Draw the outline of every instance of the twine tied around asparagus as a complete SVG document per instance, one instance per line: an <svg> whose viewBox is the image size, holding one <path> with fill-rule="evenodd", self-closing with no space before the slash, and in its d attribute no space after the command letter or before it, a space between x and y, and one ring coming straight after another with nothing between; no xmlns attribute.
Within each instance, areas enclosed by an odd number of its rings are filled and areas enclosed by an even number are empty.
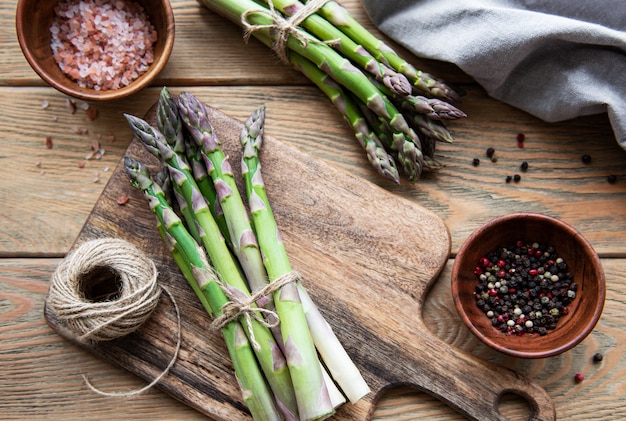
<svg viewBox="0 0 626 421"><path fill-rule="evenodd" d="M272 49L278 56L283 63L287 64L289 63L287 43L290 36L294 36L302 45L306 46L308 42L316 39L297 28L306 18L315 13L330 0L310 0L306 4L287 19L279 12L275 8L272 1L268 0L269 10L265 9L250 9L243 13L241 17L241 22L244 29L244 40L247 42L252 34L256 31L262 29L268 29L275 32L275 38L273 42ZM251 24L249 21L250 16L255 14L261 14L269 17L273 20L271 24Z"/></svg>
<svg viewBox="0 0 626 421"><path fill-rule="evenodd" d="M84 376L85 381L92 391L101 395L127 397L142 393L157 384L169 371L177 359L181 344L181 322L179 308L172 294L157 282L158 273L154 262L135 246L121 239L103 238L85 242L66 256L64 260L59 264L52 277L47 300L47 304L59 321L65 324L77 337L78 341L85 343L114 340L123 337L140 328L149 318L157 307L162 290L164 291L175 308L177 323L177 339L174 355L164 370L149 384L135 391L118 393L104 392L98 389Z"/></svg>
<svg viewBox="0 0 626 421"><path fill-rule="evenodd" d="M290 283L299 281L301 277L299 273L295 271L291 271L269 283L263 288L248 296L244 297L241 292L237 293L218 280L218 284L222 289L230 301L222 306L222 314L213 320L212 325L214 329L220 329L229 323L236 320L241 316L243 318L249 333L251 344L257 351L260 347L254 336L252 325L252 319L256 320L261 324L269 328L277 327L280 322L278 315L274 310L261 307L256 305L257 301L272 294L284 286Z"/></svg>

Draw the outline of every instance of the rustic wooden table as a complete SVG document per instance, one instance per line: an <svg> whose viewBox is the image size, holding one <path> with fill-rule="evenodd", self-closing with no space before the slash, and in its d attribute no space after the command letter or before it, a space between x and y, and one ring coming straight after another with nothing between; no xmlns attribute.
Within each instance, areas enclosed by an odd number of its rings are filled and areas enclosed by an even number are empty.
<svg viewBox="0 0 626 421"><path fill-rule="evenodd" d="M323 95L299 74L284 66L258 42L243 43L240 30L192 0L172 0L176 21L176 40L170 62L153 86L123 102L94 104L99 116L92 122L81 109L72 115L65 106L66 97L43 83L27 64L18 46L14 26L16 0L0 0L0 127L2 134L0 145L2 216L0 223L0 416L3 420L85 419L198 420L207 418L156 389L130 399L102 397L88 390L81 375L88 374L106 391L139 388L143 382L127 372L103 362L62 339L48 327L42 312L51 275L72 244L132 137L120 113L146 114L164 84L174 91L189 90L213 106L241 120L263 103L268 109L267 132L281 141L436 212L450 228L453 254L427 297L423 316L435 336L488 362L514 369L542 385L554 401L559 420L613 420L626 418L626 285L623 280L626 264L626 152L617 145L606 115L584 117L551 125L488 97L474 81L451 65L405 55L417 66L463 88L468 93L462 106L469 118L449 125L457 143L439 146L438 155L447 167L413 185L388 183L373 172L346 125ZM455 252L474 229L493 217L516 211L537 211L557 217L580 229L601 256L606 274L607 292L605 310L594 332L576 348L548 359L524 360L504 356L483 346L461 323L450 298L450 274ZM388 391L377 404L372 420L448 420L465 418L424 392L407 387ZM511 421L525 419L529 410L522 399L512 396L501 401L501 409ZM358 0L341 0L360 21L372 26ZM507 175L519 173L520 162L528 160L530 167L519 183L504 183ZM79 167L97 140L106 154ZM483 158L480 166L472 166L473 157L484 158L486 148L494 147L499 159L495 164ZM516 134L526 134L525 148L517 147ZM591 358L597 351L604 355L603 361L595 364ZM592 163L582 164L581 155L590 154ZM585 374L584 382L574 382L576 372ZM73 127L87 127L88 133L76 134ZM608 174L617 175L617 183L607 183ZM52 138L53 148L46 148L46 137Z"/></svg>

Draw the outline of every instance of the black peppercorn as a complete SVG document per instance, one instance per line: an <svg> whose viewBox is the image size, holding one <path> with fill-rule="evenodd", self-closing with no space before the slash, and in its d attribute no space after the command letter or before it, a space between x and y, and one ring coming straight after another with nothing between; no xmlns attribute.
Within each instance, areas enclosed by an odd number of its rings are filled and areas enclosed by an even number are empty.
<svg viewBox="0 0 626 421"><path fill-rule="evenodd" d="M510 183L512 180L512 176L508 175L505 179L506 183Z"/></svg>
<svg viewBox="0 0 626 421"><path fill-rule="evenodd" d="M489 147L486 151L486 156L490 158L492 158L493 157L495 153L495 149L491 147Z"/></svg>
<svg viewBox="0 0 626 421"><path fill-rule="evenodd" d="M472 162L473 167L474 166L478 166L480 164L480 160L478 158L474 158Z"/></svg>
<svg viewBox="0 0 626 421"><path fill-rule="evenodd" d="M519 182L521 180L521 176L519 174L515 174L513 177L513 181L515 182Z"/></svg>
<svg viewBox="0 0 626 421"><path fill-rule="evenodd" d="M617 176L612 174L607 177L607 181L611 184L614 184L617 180Z"/></svg>
<svg viewBox="0 0 626 421"><path fill-rule="evenodd" d="M587 154L583 154L585 155L582 155L581 159L583 163L587 164L591 162L591 156Z"/></svg>
<svg viewBox="0 0 626 421"><path fill-rule="evenodd" d="M525 162L522 162L520 167L522 171L526 171L527 170L529 166L528 162L524 161Z"/></svg>
<svg viewBox="0 0 626 421"><path fill-rule="evenodd" d="M599 353L595 353L593 357L593 361L597 363L597 362L601 362L603 360L603 356L602 354L598 352Z"/></svg>

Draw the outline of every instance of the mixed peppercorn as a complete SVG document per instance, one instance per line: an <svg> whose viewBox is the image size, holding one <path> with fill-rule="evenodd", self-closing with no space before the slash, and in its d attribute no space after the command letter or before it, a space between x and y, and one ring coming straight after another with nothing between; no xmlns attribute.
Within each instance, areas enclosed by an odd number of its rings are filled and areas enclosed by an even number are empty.
<svg viewBox="0 0 626 421"><path fill-rule="evenodd" d="M473 272L479 280L474 293L477 304L491 321L494 327L507 334L514 335L535 334L544 335L555 328L561 316L569 312L569 306L576 296L577 287L565 261L557 255L555 248L549 245L519 241L514 244L499 248L480 259Z"/></svg>
<svg viewBox="0 0 626 421"><path fill-rule="evenodd" d="M488 147L485 152L486 156L494 163L498 161L494 147ZM522 178L520 174L513 175L507 175L504 180L507 184L512 182L519 183ZM525 134L520 132L516 136L518 147L523 149L525 140L526 140ZM585 154L581 156L581 161L585 164L590 164L592 160L590 154ZM617 175L611 174L606 177L607 182L614 185L617 181ZM519 165L522 172L528 171L529 167L528 161L524 161ZM479 158L473 158L472 165L476 167L480 165L481 162Z"/></svg>

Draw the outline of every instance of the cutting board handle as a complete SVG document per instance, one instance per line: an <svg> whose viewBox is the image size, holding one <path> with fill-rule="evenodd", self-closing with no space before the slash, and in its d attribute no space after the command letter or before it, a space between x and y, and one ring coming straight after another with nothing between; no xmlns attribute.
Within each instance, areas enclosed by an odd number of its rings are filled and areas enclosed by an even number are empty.
<svg viewBox="0 0 626 421"><path fill-rule="evenodd" d="M431 355L422 357L428 359L428 363L420 363L418 368L420 372L417 387L431 394L473 420L507 421L499 411L499 407L502 397L509 394L517 395L528 402L530 415L528 419L532 421L552 421L556 419L556 410L550 397L544 389L530 379L514 371L496 364L492 364L453 347L433 335L424 335L422 339L432 342L424 345L433 351Z"/></svg>

